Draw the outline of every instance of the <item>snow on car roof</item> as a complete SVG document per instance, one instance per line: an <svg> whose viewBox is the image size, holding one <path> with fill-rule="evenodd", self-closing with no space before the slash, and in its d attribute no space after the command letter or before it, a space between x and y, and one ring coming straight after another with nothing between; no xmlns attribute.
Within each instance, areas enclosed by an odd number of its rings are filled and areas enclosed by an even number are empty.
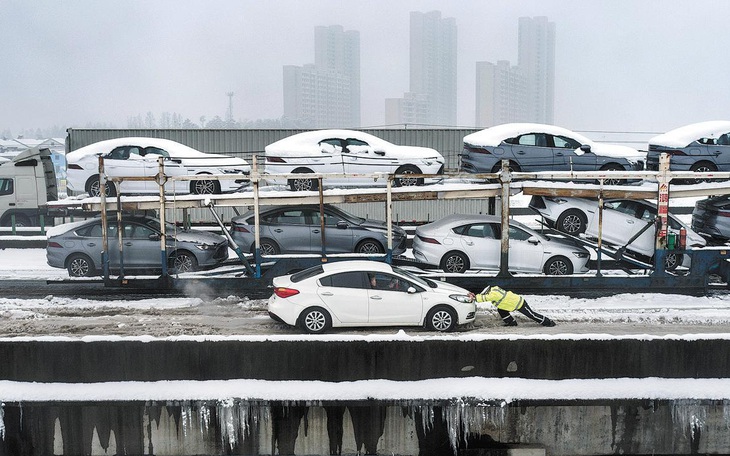
<svg viewBox="0 0 730 456"><path fill-rule="evenodd" d="M509 123L488 128L471 134L464 137L463 141L473 146L482 146L497 147L503 140L524 134L539 132L562 136L567 136L575 139L584 144L589 144L594 145L592 141L586 137L564 128L552 125L532 123Z"/></svg>
<svg viewBox="0 0 730 456"><path fill-rule="evenodd" d="M649 140L649 145L656 145L668 147L679 148L685 147L694 141L704 138L716 138L723 134L730 132L730 121L706 121L683 126L656 136Z"/></svg>
<svg viewBox="0 0 730 456"><path fill-rule="evenodd" d="M299 133L282 139L270 144L265 147L265 153L285 153L295 151L302 147L310 147L317 144L324 139L335 138L354 138L362 140L368 143L372 146L386 147L392 144L380 138L364 132L351 130L330 129L328 130L318 130Z"/></svg>
<svg viewBox="0 0 730 456"><path fill-rule="evenodd" d="M177 156L199 156L204 153L185 145L168 139L142 137L124 137L100 141L80 148L68 154L66 159L72 162L87 156L100 154L109 152L116 147L128 145L133 145L145 147L158 147L173 153Z"/></svg>

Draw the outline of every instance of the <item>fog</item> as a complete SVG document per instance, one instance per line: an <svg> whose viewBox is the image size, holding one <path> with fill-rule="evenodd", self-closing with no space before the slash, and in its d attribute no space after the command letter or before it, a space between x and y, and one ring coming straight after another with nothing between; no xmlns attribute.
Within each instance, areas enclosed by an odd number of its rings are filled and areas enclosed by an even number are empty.
<svg viewBox="0 0 730 456"><path fill-rule="evenodd" d="M384 125L384 99L400 97L409 89L409 12L440 10L443 17L455 17L458 30L458 126L475 126L475 62L505 60L517 64L518 17L543 15L556 24L555 124L581 131L601 130L662 132L692 122L730 118L730 91L727 84L730 2L704 0L612 1L537 0L533 1L424 1L274 0L265 1L95 0L3 0L0 4L0 131L54 126L75 127L103 123L124 129L131 116L172 112L199 124L201 116L226 118L229 92L233 92L233 118L240 121L279 118L283 115L282 65L314 63L314 26L337 24L360 33L362 126Z"/></svg>

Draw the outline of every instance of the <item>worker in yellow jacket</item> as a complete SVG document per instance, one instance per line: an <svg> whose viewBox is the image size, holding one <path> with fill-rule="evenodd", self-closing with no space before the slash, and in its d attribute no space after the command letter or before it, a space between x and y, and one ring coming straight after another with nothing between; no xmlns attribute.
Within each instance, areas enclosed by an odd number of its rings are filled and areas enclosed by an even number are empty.
<svg viewBox="0 0 730 456"><path fill-rule="evenodd" d="M506 291L496 286L488 286L479 294L470 293L470 296L478 302L490 302L497 307L497 311L503 321L505 326L517 326L517 322L511 314L511 312L516 310L539 324L548 327L555 326L555 322L531 309L523 297L511 291Z"/></svg>

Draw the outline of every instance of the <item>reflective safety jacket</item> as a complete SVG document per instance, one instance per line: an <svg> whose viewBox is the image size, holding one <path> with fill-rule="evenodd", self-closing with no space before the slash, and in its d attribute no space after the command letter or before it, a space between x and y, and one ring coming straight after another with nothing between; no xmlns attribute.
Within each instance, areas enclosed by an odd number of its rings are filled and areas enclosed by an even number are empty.
<svg viewBox="0 0 730 456"><path fill-rule="evenodd" d="M513 292L504 290L496 286L492 286L487 294L476 294L476 302L490 302L498 308L510 312L521 308L524 303L524 298Z"/></svg>

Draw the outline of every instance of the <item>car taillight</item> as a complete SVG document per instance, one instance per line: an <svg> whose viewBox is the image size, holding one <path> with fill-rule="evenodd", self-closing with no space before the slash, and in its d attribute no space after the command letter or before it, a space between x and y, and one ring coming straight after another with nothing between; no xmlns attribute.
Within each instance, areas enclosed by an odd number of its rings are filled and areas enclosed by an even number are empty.
<svg viewBox="0 0 730 456"><path fill-rule="evenodd" d="M282 298L286 298L299 294L299 290L283 287L278 287L274 289L274 293L279 297Z"/></svg>
<svg viewBox="0 0 730 456"><path fill-rule="evenodd" d="M730 212L728 211L718 211L717 214L718 217L730 217Z"/></svg>
<svg viewBox="0 0 730 456"><path fill-rule="evenodd" d="M232 227L233 231L235 231L245 233L250 233L250 231L246 228L242 226L235 225Z"/></svg>
<svg viewBox="0 0 730 456"><path fill-rule="evenodd" d="M433 238L417 235L418 238L422 241L426 243L435 244L439 244L440 246L440 242L437 240Z"/></svg>
<svg viewBox="0 0 730 456"><path fill-rule="evenodd" d="M82 169L84 168L77 164L68 164L67 167L67 169L69 169L84 170Z"/></svg>
<svg viewBox="0 0 730 456"><path fill-rule="evenodd" d="M283 158L277 157L268 157L267 155L266 160L266 162L273 163L286 163L286 162Z"/></svg>
<svg viewBox="0 0 730 456"><path fill-rule="evenodd" d="M47 247L52 248L62 248L62 245L57 242L53 241L49 241L47 244Z"/></svg>

